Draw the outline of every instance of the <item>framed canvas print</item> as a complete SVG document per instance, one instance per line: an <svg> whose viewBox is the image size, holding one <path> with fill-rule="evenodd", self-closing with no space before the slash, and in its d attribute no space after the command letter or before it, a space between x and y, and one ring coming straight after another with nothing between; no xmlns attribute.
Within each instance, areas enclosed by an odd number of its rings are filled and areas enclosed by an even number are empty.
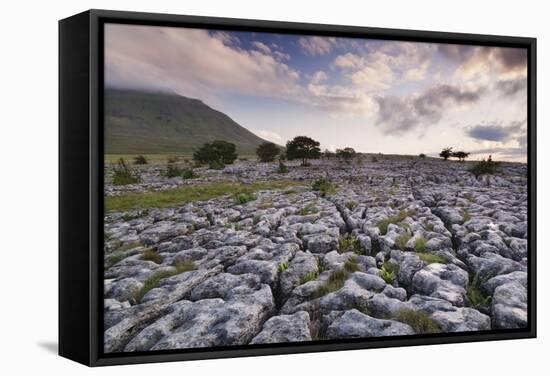
<svg viewBox="0 0 550 376"><path fill-rule="evenodd" d="M531 38L479 35L91 10L60 21L60 197L59 354L87 365L102 365L525 338L536 336L535 255L536 40Z"/></svg>

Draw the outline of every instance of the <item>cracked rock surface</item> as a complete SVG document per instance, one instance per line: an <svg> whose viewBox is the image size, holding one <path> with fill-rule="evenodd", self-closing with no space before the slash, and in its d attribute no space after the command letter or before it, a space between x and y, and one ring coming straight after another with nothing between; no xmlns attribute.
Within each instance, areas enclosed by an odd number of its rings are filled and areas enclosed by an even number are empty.
<svg viewBox="0 0 550 376"><path fill-rule="evenodd" d="M251 201L238 204L230 194L205 201L181 202L168 207L109 212L104 217L104 347L106 352L139 351L354 338L519 328L527 326L527 169L525 164L502 163L500 173L476 177L467 171L469 163L402 157L378 156L375 163L368 156L359 161L315 160L309 168L288 162L289 174L277 174L277 163L238 162L220 171L201 169L199 179L163 178L160 166L140 167L141 183L124 186L105 185L105 196L168 190L184 185L224 182L287 181L287 188L259 190ZM311 189L311 182L324 176L336 185L336 193L324 195Z"/></svg>

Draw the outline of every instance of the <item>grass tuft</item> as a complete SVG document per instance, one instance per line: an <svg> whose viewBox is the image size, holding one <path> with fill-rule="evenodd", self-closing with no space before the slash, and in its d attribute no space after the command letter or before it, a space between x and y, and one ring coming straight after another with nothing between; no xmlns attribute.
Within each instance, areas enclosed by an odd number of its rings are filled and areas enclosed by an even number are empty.
<svg viewBox="0 0 550 376"><path fill-rule="evenodd" d="M314 298L318 298L326 295L330 293L338 290L343 287L344 284L349 275L349 274L346 270L342 269L342 270L333 271L326 282L319 286L313 295Z"/></svg>
<svg viewBox="0 0 550 376"><path fill-rule="evenodd" d="M139 303L146 294L148 292L159 284L161 280L186 272L197 269L193 261L185 261L183 262L175 262L173 265L175 269L173 270L166 270L155 273L146 280L141 288L135 292L133 297L136 303Z"/></svg>
<svg viewBox="0 0 550 376"><path fill-rule="evenodd" d="M403 234L402 234L395 238L395 241L394 241L396 248L403 251L405 249L407 242L411 239L411 235L407 233Z"/></svg>
<svg viewBox="0 0 550 376"><path fill-rule="evenodd" d="M318 275L316 272L308 272L308 273L300 277L300 278L297 285L302 285L308 282L312 281L316 279Z"/></svg>
<svg viewBox="0 0 550 376"><path fill-rule="evenodd" d="M387 234L387 232L389 224L396 224L402 221L406 218L410 216L412 216L416 214L416 210L401 210L397 215L391 216L380 221L379 221L377 225L379 229L381 234L383 235Z"/></svg>
<svg viewBox="0 0 550 376"><path fill-rule="evenodd" d="M415 240L414 244L414 248L415 252L419 253L420 252L425 252L427 243L427 240L423 237L419 237Z"/></svg>
<svg viewBox="0 0 550 376"><path fill-rule="evenodd" d="M448 261L440 256L433 254L425 252L415 252L415 253L420 259L428 264L437 263L443 264L447 264L449 262Z"/></svg>
<svg viewBox="0 0 550 376"><path fill-rule="evenodd" d="M145 250L140 258L142 260L151 261L156 263L157 264L161 264L163 261L163 256L161 255L156 251L151 249L146 249L148 250Z"/></svg>
<svg viewBox="0 0 550 376"><path fill-rule="evenodd" d="M426 334L439 333L442 331L440 325L426 313L421 311L417 311L408 309L398 311L394 316L393 314L392 319L409 325L418 334Z"/></svg>
<svg viewBox="0 0 550 376"><path fill-rule="evenodd" d="M245 192L241 193L239 193L234 195L234 203L237 205L242 205L248 202L256 200L258 198L253 193Z"/></svg>

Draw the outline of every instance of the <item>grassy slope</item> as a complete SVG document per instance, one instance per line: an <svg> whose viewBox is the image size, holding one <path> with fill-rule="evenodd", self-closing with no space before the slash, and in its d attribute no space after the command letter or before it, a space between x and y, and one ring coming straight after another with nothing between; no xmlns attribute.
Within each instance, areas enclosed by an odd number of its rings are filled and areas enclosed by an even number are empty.
<svg viewBox="0 0 550 376"><path fill-rule="evenodd" d="M192 153L193 148L214 140L224 140L235 143L240 154L254 154L256 148L263 140L235 122L226 115L209 107L200 100L188 98L179 95L138 91L107 89L105 93L105 154L135 154Z"/></svg>

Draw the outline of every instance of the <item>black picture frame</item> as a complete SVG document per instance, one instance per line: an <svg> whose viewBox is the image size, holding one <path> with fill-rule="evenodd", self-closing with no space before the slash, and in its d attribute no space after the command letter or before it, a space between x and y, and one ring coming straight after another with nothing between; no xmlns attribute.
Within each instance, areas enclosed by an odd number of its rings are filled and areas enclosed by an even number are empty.
<svg viewBox="0 0 550 376"><path fill-rule="evenodd" d="M536 338L536 39L532 38L345 26L160 14L97 10L90 10L59 21L59 262L59 355L92 366L281 354L469 342L529 338ZM328 36L359 37L408 41L525 48L528 52L528 247L528 327L524 329L494 330L483 332L455 333L316 342L236 346L221 348L188 349L153 352L102 354L102 327L103 178L103 96L103 26L105 22L209 28L244 31L255 31Z"/></svg>

